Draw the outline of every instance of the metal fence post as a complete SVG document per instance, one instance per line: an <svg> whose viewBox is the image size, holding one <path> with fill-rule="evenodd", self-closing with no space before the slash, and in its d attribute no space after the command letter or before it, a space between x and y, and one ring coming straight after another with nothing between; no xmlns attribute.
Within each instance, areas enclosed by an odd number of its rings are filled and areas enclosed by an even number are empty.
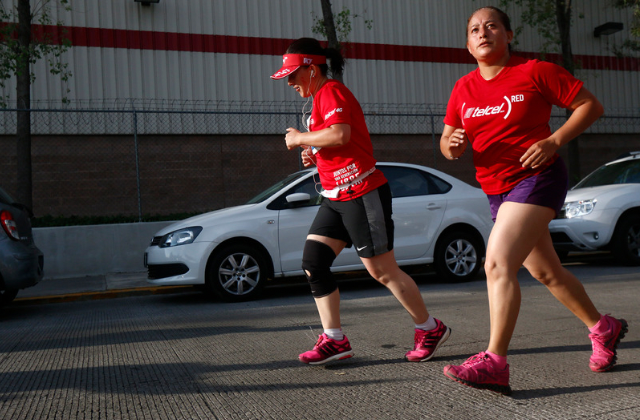
<svg viewBox="0 0 640 420"><path fill-rule="evenodd" d="M434 169L437 169L436 148L435 127L434 113L433 112L430 114L431 124L431 129L432 139L433 149Z"/></svg>
<svg viewBox="0 0 640 420"><path fill-rule="evenodd" d="M137 114L135 108L133 108L133 127L134 141L135 151L136 173L137 188L138 202L138 212L139 222L142 222L141 201L140 175L139 166L139 159L137 131Z"/></svg>

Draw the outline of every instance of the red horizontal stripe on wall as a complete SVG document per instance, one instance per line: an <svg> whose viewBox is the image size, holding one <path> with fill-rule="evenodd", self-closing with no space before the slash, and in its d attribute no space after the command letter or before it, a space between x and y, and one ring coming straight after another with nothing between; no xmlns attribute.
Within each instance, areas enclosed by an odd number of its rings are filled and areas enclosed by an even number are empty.
<svg viewBox="0 0 640 420"><path fill-rule="evenodd" d="M34 34L51 34L56 41L67 37L73 46L175 51L263 55L282 55L292 41L291 39L198 34L78 27L65 27L32 25ZM450 63L461 64L475 64L475 61L465 48L454 48L360 43L350 43L345 46L344 54L346 58L377 60ZM574 55L579 68L591 70L607 70L640 71L640 59L629 57L622 58L606 56ZM558 54L546 54L545 59L552 62L561 63L562 57ZM518 54L530 58L540 58L538 53L519 52Z"/></svg>

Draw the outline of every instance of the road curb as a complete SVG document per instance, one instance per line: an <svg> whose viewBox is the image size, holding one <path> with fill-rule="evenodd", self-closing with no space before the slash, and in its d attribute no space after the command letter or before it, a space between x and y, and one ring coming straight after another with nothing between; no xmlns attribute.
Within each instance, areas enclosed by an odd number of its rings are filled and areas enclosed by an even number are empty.
<svg viewBox="0 0 640 420"><path fill-rule="evenodd" d="M180 293L194 291L194 287L190 286L166 286L164 287L153 287L135 288L87 292L63 294L58 295L40 296L17 298L12 302L12 305L31 305L69 302L95 300L111 299L124 297Z"/></svg>

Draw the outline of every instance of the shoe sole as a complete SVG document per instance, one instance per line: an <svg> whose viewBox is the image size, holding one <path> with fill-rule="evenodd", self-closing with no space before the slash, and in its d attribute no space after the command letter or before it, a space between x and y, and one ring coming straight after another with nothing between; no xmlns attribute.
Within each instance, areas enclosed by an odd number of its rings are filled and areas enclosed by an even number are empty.
<svg viewBox="0 0 640 420"><path fill-rule="evenodd" d="M472 388L483 390L487 390L502 394L507 396L511 395L512 391L510 385L486 384L480 384L471 382L457 377L449 372L444 372L445 376L457 382Z"/></svg>
<svg viewBox="0 0 640 420"><path fill-rule="evenodd" d="M410 362L425 362L433 358L440 345L447 341L448 337L449 338L452 331L451 328L447 327L447 330L443 336L437 344L433 352L427 357L423 359L418 359L412 360L405 356L405 360L409 361Z"/></svg>
<svg viewBox="0 0 640 420"><path fill-rule="evenodd" d="M353 351L351 350L346 352L345 352L334 355L322 360L318 361L310 362L306 362L302 360L299 360L302 362L311 365L319 365L327 363L333 361L347 359L352 357L353 355Z"/></svg>
<svg viewBox="0 0 640 420"><path fill-rule="evenodd" d="M628 325L627 321L623 319L618 319L621 323L621 329L615 342L612 350L614 354L612 361L609 365L595 369L591 368L592 371L598 373L606 372L612 369L615 365L617 361L617 347L620 342L625 336L628 331Z"/></svg>

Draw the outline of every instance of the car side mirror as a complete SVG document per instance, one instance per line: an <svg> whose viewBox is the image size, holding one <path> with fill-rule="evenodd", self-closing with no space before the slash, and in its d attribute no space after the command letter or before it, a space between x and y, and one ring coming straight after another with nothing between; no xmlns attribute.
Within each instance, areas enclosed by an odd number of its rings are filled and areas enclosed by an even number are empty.
<svg viewBox="0 0 640 420"><path fill-rule="evenodd" d="M306 193L295 193L286 196L286 201L291 204L299 204L303 202L309 202L310 198L311 198L310 194Z"/></svg>

